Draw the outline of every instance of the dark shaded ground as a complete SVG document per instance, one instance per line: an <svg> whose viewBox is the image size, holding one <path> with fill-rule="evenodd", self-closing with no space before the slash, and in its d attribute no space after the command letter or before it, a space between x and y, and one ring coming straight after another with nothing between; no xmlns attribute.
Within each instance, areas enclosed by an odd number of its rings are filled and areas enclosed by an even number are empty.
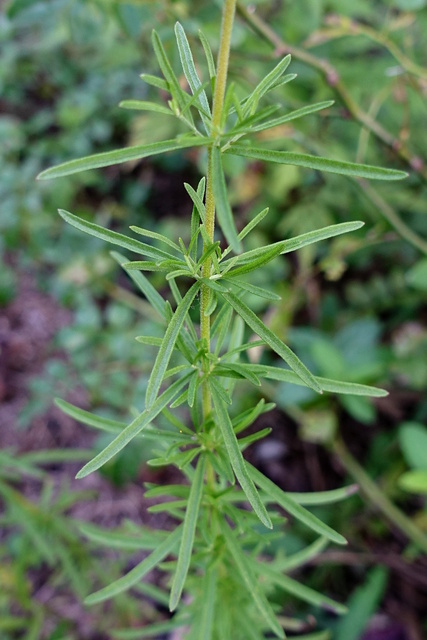
<svg viewBox="0 0 427 640"><path fill-rule="evenodd" d="M93 434L52 406L44 415L38 416L26 430L16 428L18 416L28 400L28 383L42 371L47 358L52 356L52 339L59 330L72 320L70 313L61 308L48 296L38 290L30 274L21 274L17 296L0 315L1 362L0 367L0 445L2 449L15 448L20 452L54 448L89 448L93 441ZM420 621L427 608L427 563L423 560L410 563L401 556L406 545L405 540L389 532L387 543L383 538L377 540L364 531L366 513L361 515L359 543L363 540L363 547L328 551L316 559L316 564L330 566L340 564L346 575L346 588L350 594L360 581L361 568L382 564L392 570L388 590L379 613L373 618L363 640L423 640ZM276 425L271 437L252 448L249 454L252 460L281 486L290 491L326 490L344 484L344 474L340 463L320 447L299 441L295 424L278 411L263 417L257 427ZM70 463L52 465L51 478L57 488L65 479L76 489L94 491L93 496L73 506L69 511L72 517L109 527L118 526L126 517L134 522L161 527L167 524L165 516L148 514L146 509L149 504L137 483L129 483L119 490L99 474L90 475L82 481L72 480L78 467ZM61 618L72 621L81 640L103 640L108 637L97 633L97 619L81 605L72 593L57 593L49 580L50 573L42 569L32 578L34 585L34 600L45 606L48 602L52 620L46 620L46 631ZM19 488L33 503L38 501L40 486L36 481L23 480ZM163 472L163 476L143 470L138 481L180 481L171 471ZM366 447L356 429L348 428L352 448L359 452ZM67 399L83 407L88 403L84 392L70 389ZM336 594L338 598L345 599L345 594ZM54 354L65 359L66 354Z"/></svg>

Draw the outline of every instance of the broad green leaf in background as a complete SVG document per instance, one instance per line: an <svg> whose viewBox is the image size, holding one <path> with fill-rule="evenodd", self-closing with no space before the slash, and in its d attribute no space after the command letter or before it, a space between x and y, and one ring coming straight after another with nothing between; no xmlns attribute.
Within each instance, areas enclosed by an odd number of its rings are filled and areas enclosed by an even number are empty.
<svg viewBox="0 0 427 640"><path fill-rule="evenodd" d="M418 470L410 471L405 473L399 477L398 482L399 486L406 491L413 493L427 495L427 468L423 470Z"/></svg>
<svg viewBox="0 0 427 640"><path fill-rule="evenodd" d="M406 279L409 285L418 290L426 292L427 290L427 258L423 258L416 263L406 274Z"/></svg>
<svg viewBox="0 0 427 640"><path fill-rule="evenodd" d="M427 470L427 427L421 423L413 422L405 422L400 425L398 432L399 442L407 464L413 469L420 470Z"/></svg>

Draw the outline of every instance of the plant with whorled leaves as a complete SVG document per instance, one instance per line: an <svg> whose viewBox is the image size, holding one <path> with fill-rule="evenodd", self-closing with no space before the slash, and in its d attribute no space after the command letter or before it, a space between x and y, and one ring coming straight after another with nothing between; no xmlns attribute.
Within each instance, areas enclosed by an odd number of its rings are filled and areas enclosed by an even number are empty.
<svg viewBox="0 0 427 640"><path fill-rule="evenodd" d="M187 484L148 487L146 495L171 499L153 509L166 512L177 524L173 531L154 531L146 528L130 533L104 531L93 526L82 525L83 533L97 543L117 548L145 550L150 553L126 575L89 596L86 604L100 603L140 583L148 572L157 566L170 575L169 609L175 614L169 621L134 630L117 630L114 638L143 638L184 626L190 640L262 639L267 632L284 639L286 628L301 630L302 623L282 617L268 597L277 588L317 607L340 613L346 609L340 604L287 576L286 571L299 567L330 543L345 544L345 539L312 514L306 506L334 503L352 493L353 487L313 495L286 493L244 459L243 452L250 444L268 435L269 428L244 437L240 435L261 415L273 407L263 400L241 414L233 415L233 392L236 382L260 386L262 378L304 385L318 392L341 393L378 397L386 394L380 389L313 376L292 350L243 301L247 293L275 302L279 296L250 282L246 276L279 256L310 244L361 228L361 221L337 224L252 250L244 250L244 239L268 213L268 208L260 212L238 233L228 199L223 164L224 155L236 155L259 161L281 163L363 178L393 180L405 177L403 172L268 148L254 144L253 135L331 106L332 102L323 102L280 115L280 105L269 104L266 98L296 77L285 73L291 58L286 55L247 96L234 84L226 85L235 0L225 0L217 65L205 36L200 34L210 80L201 82L184 29L177 23L175 30L181 65L192 94L183 90L157 33L153 32L153 46L163 77L143 74L145 82L171 95L168 104L126 99L123 108L153 111L178 119L188 131L172 140L131 147L67 162L41 173L42 179L63 177L82 170L94 169L173 151L197 147L207 149L207 174L196 187L184 184L192 203L190 242L186 246L180 237L175 240L134 225L131 230L148 242L108 230L65 211L59 214L74 227L142 257L134 262L114 251L111 256L121 265L157 313L165 329L163 338L140 336L137 341L158 349L147 387L144 409L128 424L102 418L59 400L58 405L73 418L114 435L110 443L78 472L79 479L97 470L135 438L145 437L158 442L159 455L149 463L154 466L174 465L182 472ZM269 544L284 532L285 519L270 507L276 504L319 536L313 543L293 556L267 558ZM246 353L256 345L271 349L281 358L278 365L253 364ZM170 287L172 304L160 295L143 272L160 272ZM171 410L187 404L192 421L185 425ZM216 219L228 246L224 248L215 237ZM201 321L196 325L189 311L198 304ZM153 423L161 413L170 426L157 428ZM165 592L151 589L151 596L163 603ZM245 337L245 326L259 338L255 342ZM320 632L304 638L320 639L328 636Z"/></svg>

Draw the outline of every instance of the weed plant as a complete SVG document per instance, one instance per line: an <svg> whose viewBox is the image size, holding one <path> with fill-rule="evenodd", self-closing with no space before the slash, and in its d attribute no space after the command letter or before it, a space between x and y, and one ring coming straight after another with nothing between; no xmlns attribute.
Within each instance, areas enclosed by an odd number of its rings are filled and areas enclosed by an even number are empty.
<svg viewBox="0 0 427 640"><path fill-rule="evenodd" d="M144 409L127 424L93 415L59 399L58 404L69 415L90 426L112 434L113 440L76 475L80 479L99 469L136 438L154 439L158 453L149 463L154 467L173 465L179 469L185 480L184 484L147 487L146 496L163 500L151 510L166 513L175 524L169 531L144 528L128 533L105 531L90 525L81 526L84 534L98 544L121 549L147 551L148 555L127 574L88 596L86 604L98 604L143 583L144 577L157 566L168 575L169 595L157 588L149 589L151 597L163 605L166 597L172 614L170 620L138 629L113 631L113 638L147 638L181 627L189 640L261 639L272 635L283 639L287 629L300 631L302 622L283 617L277 591L337 614L345 612L345 606L287 576L288 571L304 564L330 543L345 544L347 540L307 510L307 506L332 504L352 493L353 487L316 494L286 493L243 458L245 448L269 434L268 428L244 436L245 430L274 406L262 400L236 416L233 406L235 384L260 386L264 378L308 387L316 392L378 397L386 392L365 385L313 376L304 364L244 301L248 293L275 303L279 296L251 282L251 274L282 255L323 240L360 229L364 224L358 221L332 225L255 249L245 250L245 238L268 213L267 207L237 231L227 193L224 158L231 154L259 162L273 162L368 179L393 180L404 178L403 172L311 155L271 149L257 141L257 134L333 105L329 100L282 114L279 105L265 100L296 78L287 72L291 56L284 57L246 96L238 85L226 83L236 1L224 0L220 42L216 64L207 38L200 33L209 79L201 80L183 27L178 22L174 30L183 72L191 92L186 91L172 66L157 32L153 31L152 44L163 77L144 74L142 80L169 95L167 103L129 100L120 103L126 109L153 111L179 120L186 132L170 140L130 147L67 162L43 172L40 179L57 178L168 152L197 148L207 153L207 173L197 185L184 184L192 207L189 245L179 237L173 239L134 225L131 232L143 239L122 235L60 209L62 218L77 229L138 255L134 261L116 251L112 254L156 312L164 328L164 337L140 336L136 340L157 352L147 386ZM317 537L306 549L286 558L274 553L274 541L283 536L287 521L282 511L310 529ZM256 345L272 351L280 358L271 365L253 363L248 354ZM171 299L163 298L144 273L162 273L170 289ZM185 404L192 420L184 423L173 409ZM318 631L303 638L320 640L329 637L327 632ZM170 427L154 425L161 414ZM216 222L226 242L216 239Z"/></svg>

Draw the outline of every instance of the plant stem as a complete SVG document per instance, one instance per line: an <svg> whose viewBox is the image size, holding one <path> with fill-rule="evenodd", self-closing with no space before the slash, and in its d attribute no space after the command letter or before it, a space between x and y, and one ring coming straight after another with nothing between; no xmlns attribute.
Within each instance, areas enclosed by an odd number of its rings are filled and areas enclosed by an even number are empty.
<svg viewBox="0 0 427 640"><path fill-rule="evenodd" d="M220 41L212 111L212 138L219 134L227 79L230 50L231 36L234 20L236 4L236 0L225 0L223 11ZM212 149L216 142L214 141L208 151L208 166L206 196L206 211L205 226L211 243L214 239L215 219L215 202L212 185ZM204 284L201 290L200 323L201 338L205 343L206 350L210 351L210 316L204 315L209 302L210 289ZM206 419L210 413L212 405L208 383L204 382L202 389L202 395L203 417ZM211 274L212 259L208 257L202 267L202 274L204 278L209 278Z"/></svg>

